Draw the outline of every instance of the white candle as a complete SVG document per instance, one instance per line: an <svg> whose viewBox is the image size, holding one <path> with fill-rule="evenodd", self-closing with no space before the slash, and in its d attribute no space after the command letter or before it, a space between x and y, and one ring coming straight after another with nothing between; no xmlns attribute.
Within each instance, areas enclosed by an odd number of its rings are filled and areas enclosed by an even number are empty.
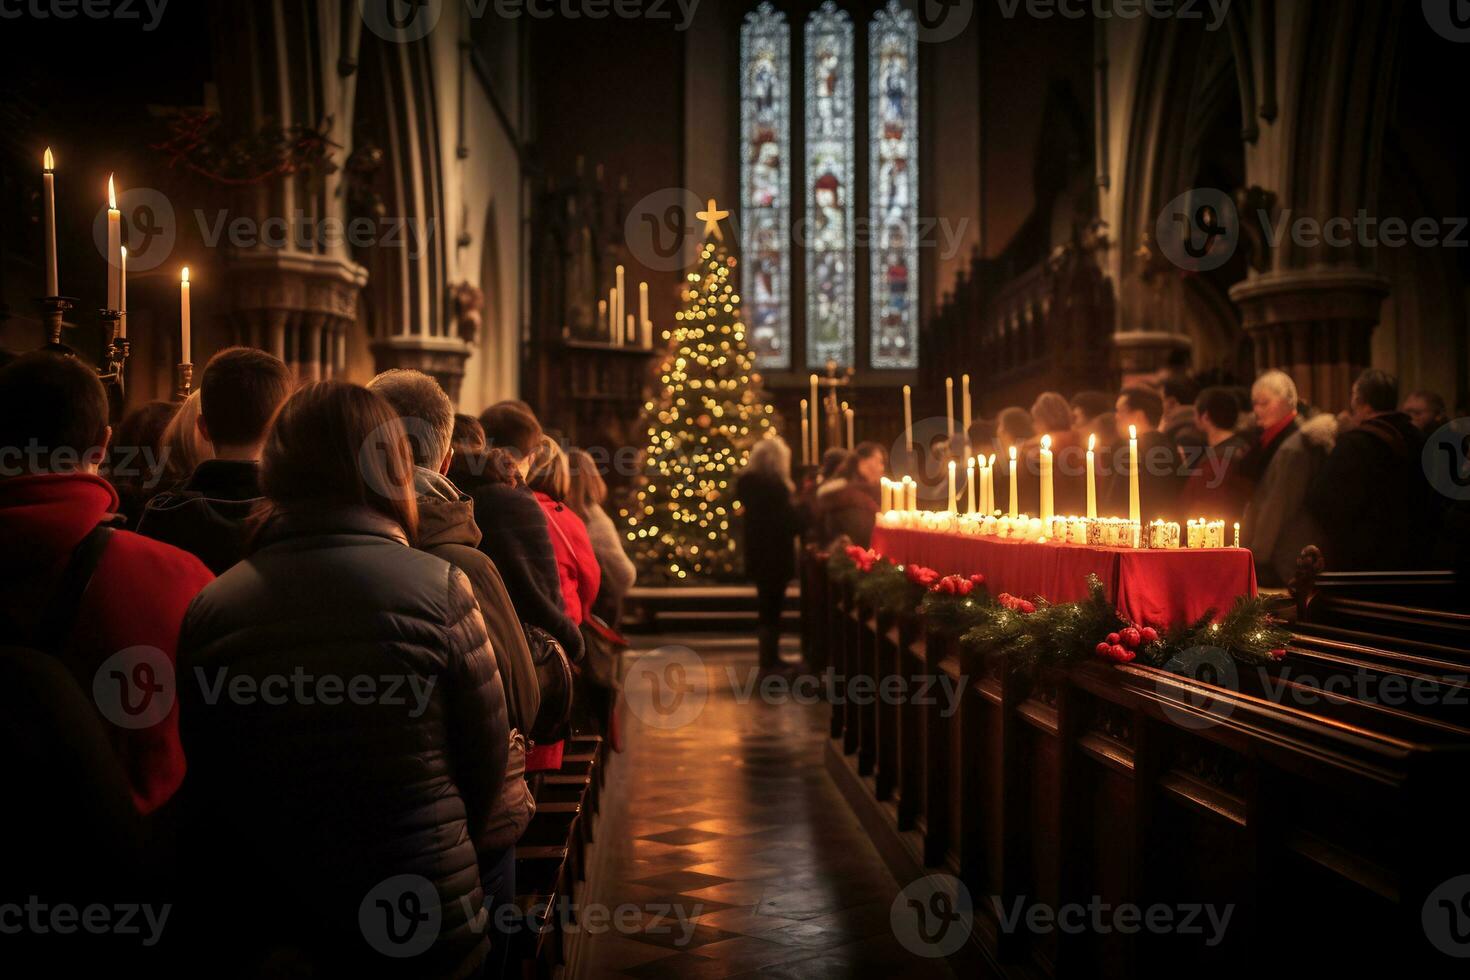
<svg viewBox="0 0 1470 980"><path fill-rule="evenodd" d="M906 384L903 389L904 430L908 454L912 458L914 449L911 395L911 387Z"/></svg>
<svg viewBox="0 0 1470 980"><path fill-rule="evenodd" d="M608 335L609 344L619 345L620 332L618 328L619 321L617 313L617 289L614 287L609 289L607 304L608 314L606 324Z"/></svg>
<svg viewBox="0 0 1470 980"><path fill-rule="evenodd" d="M1240 522L1234 522L1234 548L1241 548L1240 539Z"/></svg>
<svg viewBox="0 0 1470 980"><path fill-rule="evenodd" d="M1130 483L1129 520L1134 523L1140 522L1140 497L1138 463L1138 447L1136 426L1130 424L1129 429L1130 439L1129 448L1130 470Z"/></svg>
<svg viewBox="0 0 1470 980"><path fill-rule="evenodd" d="M1087 469L1086 498L1087 510L1086 515L1088 519L1096 519L1097 515L1096 510L1095 449L1096 438L1095 434L1089 435L1088 448L1086 454L1086 463Z"/></svg>
<svg viewBox="0 0 1470 980"><path fill-rule="evenodd" d="M611 322L607 299L599 299L597 305L597 325L599 329L607 326Z"/></svg>
<svg viewBox="0 0 1470 980"><path fill-rule="evenodd" d="M120 284L119 309L121 313L118 323L118 338L127 338L127 319L126 278L127 250L125 246L120 248Z"/></svg>
<svg viewBox="0 0 1470 980"><path fill-rule="evenodd" d="M809 404L807 399L800 399L801 419L802 449L803 463L812 463L811 454Z"/></svg>
<svg viewBox="0 0 1470 980"><path fill-rule="evenodd" d="M973 456L967 460L967 513L973 516L976 512L976 460Z"/></svg>
<svg viewBox="0 0 1470 980"><path fill-rule="evenodd" d="M616 297L615 308L616 313L613 322L620 331L625 321L626 308L625 285L625 268L619 264L615 269L615 293Z"/></svg>
<svg viewBox="0 0 1470 980"><path fill-rule="evenodd" d="M948 463L948 506L947 510L951 513L957 513L956 460L950 459Z"/></svg>
<svg viewBox="0 0 1470 980"><path fill-rule="evenodd" d="M811 435L812 439L812 454L814 462L819 462L821 458L820 449L820 419L821 415L818 388L818 377L814 372L810 377L810 399L812 415Z"/></svg>
<svg viewBox="0 0 1470 980"><path fill-rule="evenodd" d="M904 479L907 484L907 509L911 511L918 511L917 496L917 482L911 477L906 476Z"/></svg>
<svg viewBox="0 0 1470 980"><path fill-rule="evenodd" d="M638 324L645 325L650 322L649 313L649 298L648 285L646 281L640 281L639 286L639 303Z"/></svg>
<svg viewBox="0 0 1470 980"><path fill-rule="evenodd" d="M880 514L885 513L890 509L889 483L888 478L885 476L880 478Z"/></svg>
<svg viewBox="0 0 1470 980"><path fill-rule="evenodd" d="M952 377L946 377L946 415L947 421L946 434L946 438L952 437L954 430L954 382Z"/></svg>
<svg viewBox="0 0 1470 980"><path fill-rule="evenodd" d="M1009 448L1010 474L1009 488L1010 492L1009 515L1012 520L1016 520L1019 516L1018 507L1018 483L1017 460L1017 448L1013 446Z"/></svg>
<svg viewBox="0 0 1470 980"><path fill-rule="evenodd" d="M1041 437L1040 464L1040 519L1044 525L1049 526L1053 513L1053 493L1051 437L1047 434Z"/></svg>
<svg viewBox="0 0 1470 980"><path fill-rule="evenodd" d="M120 212L117 208L114 179L111 174L108 181L107 252L108 273L107 280L107 307L110 311L119 309L120 293L120 253L121 245L120 222Z"/></svg>
<svg viewBox="0 0 1470 980"><path fill-rule="evenodd" d="M855 414L853 408L847 407L845 412L847 435L847 444L849 451L853 450L855 446L854 434L855 428Z"/></svg>
<svg viewBox="0 0 1470 980"><path fill-rule="evenodd" d="M626 333L625 335L626 343L630 346L636 343L637 337L635 318L634 314L629 313L625 315L626 325Z"/></svg>
<svg viewBox="0 0 1470 980"><path fill-rule="evenodd" d="M967 438L972 422L972 406L970 388L970 377L967 373L962 378L962 410L963 430Z"/></svg>
<svg viewBox="0 0 1470 980"><path fill-rule="evenodd" d="M994 471L996 459L996 454L990 454L986 463L985 483L986 515L992 517L998 508L997 505L994 484Z"/></svg>
<svg viewBox="0 0 1470 980"><path fill-rule="evenodd" d="M51 149L47 147L43 156L43 197L45 296L50 297L59 296L59 284L55 216L54 159Z"/></svg>
<svg viewBox="0 0 1470 980"><path fill-rule="evenodd" d="M187 266L183 268L181 280L181 363L191 363L191 330L190 287L189 270Z"/></svg>

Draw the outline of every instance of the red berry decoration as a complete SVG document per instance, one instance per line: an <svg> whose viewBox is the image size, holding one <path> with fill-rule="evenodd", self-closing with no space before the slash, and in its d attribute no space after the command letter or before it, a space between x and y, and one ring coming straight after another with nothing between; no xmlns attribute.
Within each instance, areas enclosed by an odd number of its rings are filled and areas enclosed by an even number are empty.
<svg viewBox="0 0 1470 980"><path fill-rule="evenodd" d="M1269 654L1273 660L1279 661L1285 658L1286 652L1285 648L1277 648L1270 651Z"/></svg>
<svg viewBox="0 0 1470 980"><path fill-rule="evenodd" d="M1159 635L1156 629L1149 627L1144 627L1140 632L1143 642L1152 644L1159 641Z"/></svg>
<svg viewBox="0 0 1470 980"><path fill-rule="evenodd" d="M1028 600L1022 600L1020 604L1020 611L1026 614L1031 614L1035 612L1036 608L1034 604Z"/></svg>
<svg viewBox="0 0 1470 980"><path fill-rule="evenodd" d="M1131 650L1123 650L1121 656L1117 658L1120 663L1126 663L1131 662L1136 659L1136 653Z"/></svg>
<svg viewBox="0 0 1470 980"><path fill-rule="evenodd" d="M1120 643L1121 639L1120 633L1116 632L1108 633L1107 642L1111 645L1116 645Z"/></svg>
<svg viewBox="0 0 1470 980"><path fill-rule="evenodd" d="M1102 657L1110 657L1112 649L1111 645L1105 642L1099 642L1095 648L1095 652Z"/></svg>
<svg viewBox="0 0 1470 980"><path fill-rule="evenodd" d="M1130 626L1123 629L1119 634L1122 644L1129 648L1136 648L1139 644L1141 640L1141 635L1138 629Z"/></svg>

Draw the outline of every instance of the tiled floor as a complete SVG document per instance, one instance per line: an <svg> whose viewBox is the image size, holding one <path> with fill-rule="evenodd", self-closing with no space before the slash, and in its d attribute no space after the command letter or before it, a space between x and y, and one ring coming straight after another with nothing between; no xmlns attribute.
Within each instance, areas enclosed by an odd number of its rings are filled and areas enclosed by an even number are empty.
<svg viewBox="0 0 1470 980"><path fill-rule="evenodd" d="M826 773L822 755L828 714L824 707L790 698L743 696L756 668L753 637L694 636L681 640L661 637L662 648L630 656L623 709L626 751L613 762L597 831L601 864L596 892L615 926L585 937L579 972L585 977L951 977L943 963L914 956L895 939L889 913L899 889Z"/></svg>

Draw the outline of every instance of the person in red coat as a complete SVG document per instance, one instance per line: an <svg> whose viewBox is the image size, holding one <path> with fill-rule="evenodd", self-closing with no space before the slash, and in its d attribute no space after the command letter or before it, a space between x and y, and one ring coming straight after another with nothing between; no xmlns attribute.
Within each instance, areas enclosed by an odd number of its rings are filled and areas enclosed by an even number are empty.
<svg viewBox="0 0 1470 980"><path fill-rule="evenodd" d="M12 641L55 652L68 666L86 693L95 699L113 747L122 764L137 810L147 815L172 798L184 778L185 761L179 738L174 665L181 621L193 598L215 577L197 558L179 549L124 530L112 530L70 621L49 630L45 623L73 554L100 524L111 522L119 505L119 494L96 473L110 436L106 393L94 372L74 357L43 351L22 356L0 371L0 538L6 545L0 564L0 619Z"/></svg>
<svg viewBox="0 0 1470 980"><path fill-rule="evenodd" d="M601 571L584 522L563 503L570 489L570 471L567 457L556 441L546 438L534 454L527 482L547 516L552 544L556 557L565 612L574 623L582 625L590 614L600 587Z"/></svg>

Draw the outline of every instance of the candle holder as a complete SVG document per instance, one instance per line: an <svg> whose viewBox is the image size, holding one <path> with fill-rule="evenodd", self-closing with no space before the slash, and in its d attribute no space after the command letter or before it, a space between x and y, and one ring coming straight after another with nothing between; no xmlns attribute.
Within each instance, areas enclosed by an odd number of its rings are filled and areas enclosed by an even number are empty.
<svg viewBox="0 0 1470 980"><path fill-rule="evenodd" d="M43 323L46 330L45 349L58 349L70 352L70 348L62 342L61 338L65 324L65 314L75 307L77 301L72 297L50 296L36 300L41 310Z"/></svg>
<svg viewBox="0 0 1470 980"><path fill-rule="evenodd" d="M120 327L125 311L104 309L98 312L107 328L109 340L103 352L102 363L98 372L100 380L109 388L111 413L114 420L120 417L125 398L125 378L126 364L130 351L128 339L120 334Z"/></svg>
<svg viewBox="0 0 1470 980"><path fill-rule="evenodd" d="M181 363L176 366L174 399L181 402L187 399L192 392L194 367L193 363Z"/></svg>

